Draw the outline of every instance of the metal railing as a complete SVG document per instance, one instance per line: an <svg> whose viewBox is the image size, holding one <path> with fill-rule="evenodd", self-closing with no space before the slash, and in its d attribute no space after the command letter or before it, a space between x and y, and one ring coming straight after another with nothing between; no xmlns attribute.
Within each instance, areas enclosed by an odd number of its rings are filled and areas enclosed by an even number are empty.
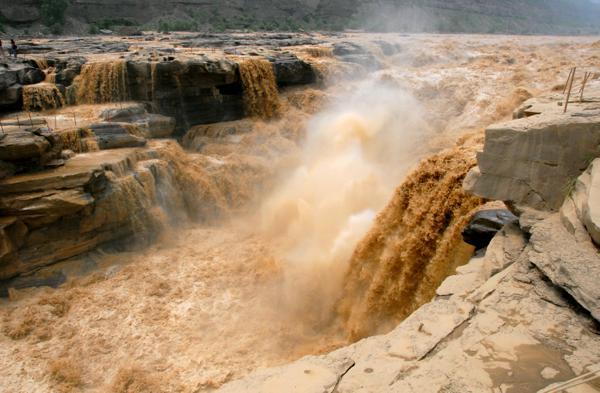
<svg viewBox="0 0 600 393"><path fill-rule="evenodd" d="M571 67L567 80L563 89L563 95L565 95L565 99L563 105L563 113L566 113L568 106L569 102L575 102L570 100L573 89L574 82L576 78L577 67ZM585 71L584 69L584 74L580 84L576 86L576 90L579 89L578 93L579 97L578 102L584 102L584 91L586 86L590 79L594 78L598 78L600 75L600 70L595 70Z"/></svg>
<svg viewBox="0 0 600 393"><path fill-rule="evenodd" d="M27 112L27 114L24 118L17 113L13 119L0 120L0 132L2 135L6 135L5 127L11 126L12 127L22 128L31 127L36 125L40 125L44 124L50 128L51 124L48 120L48 118L52 119L52 116L37 117L32 117L31 112ZM54 129L58 129L58 116L72 116L73 123L74 127L77 127L77 114L73 112L69 113L62 113L59 115L54 115Z"/></svg>

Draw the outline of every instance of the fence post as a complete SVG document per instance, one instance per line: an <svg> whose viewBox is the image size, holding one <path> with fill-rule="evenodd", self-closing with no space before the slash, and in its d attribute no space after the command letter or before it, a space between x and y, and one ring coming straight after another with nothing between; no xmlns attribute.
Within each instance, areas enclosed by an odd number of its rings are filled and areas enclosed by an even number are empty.
<svg viewBox="0 0 600 393"><path fill-rule="evenodd" d="M568 105L571 92L575 76L576 68L577 67L573 67L572 72L572 76L570 82L568 86L567 94L565 102L564 107L563 113L566 113Z"/></svg>
<svg viewBox="0 0 600 393"><path fill-rule="evenodd" d="M563 92L561 93L565 94L567 90L567 88L570 82L573 75L574 69L575 68L571 68L569 74L569 75L565 84L563 88Z"/></svg>

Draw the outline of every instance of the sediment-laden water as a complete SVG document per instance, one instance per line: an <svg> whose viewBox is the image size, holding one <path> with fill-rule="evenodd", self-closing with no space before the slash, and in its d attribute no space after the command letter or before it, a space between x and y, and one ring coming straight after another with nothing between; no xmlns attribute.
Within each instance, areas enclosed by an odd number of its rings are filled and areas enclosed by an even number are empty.
<svg viewBox="0 0 600 393"><path fill-rule="evenodd" d="M576 50L587 63L598 59L586 41L573 44L541 38L467 36L375 37L355 35L346 39L369 44L382 69L375 70L334 59L329 48L293 48L319 69L326 85L278 92L269 63L262 58L240 62L246 107L253 118L246 132L224 137L218 129L194 131L182 140L188 151L173 142L155 146L159 155L172 168L180 199L153 213L157 227L163 228L157 241L146 249L120 253L102 249L89 255L102 269L72 280L59 289L32 289L11 292L12 299L1 304L0 369L6 391L59 392L208 391L259 367L277 365L306 355L328 351L368 335L386 332L432 296L440 281L469 258L471 250L462 243L459 231L482 201L463 192L460 184L467 170L475 164L474 153L479 147L482 127L505 117L528 96L563 83L569 70L564 68ZM85 65L77 82L77 103L100 103L127 100L126 71L121 61ZM84 130L62 136L76 152L92 151ZM388 56L374 46L375 40L388 40L401 49ZM203 223L175 219L176 210L185 211Z"/></svg>

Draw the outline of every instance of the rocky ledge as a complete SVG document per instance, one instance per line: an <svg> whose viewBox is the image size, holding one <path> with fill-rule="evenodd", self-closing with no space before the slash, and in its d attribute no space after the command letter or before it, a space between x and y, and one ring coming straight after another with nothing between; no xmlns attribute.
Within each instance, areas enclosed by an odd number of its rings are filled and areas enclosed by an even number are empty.
<svg viewBox="0 0 600 393"><path fill-rule="evenodd" d="M0 284L5 289L11 286L11 279L40 267L89 251L100 245L111 241L131 239L134 234L137 238L154 235L161 224L159 210L183 204L180 193L168 191L176 189L174 170L165 160L161 160L156 148L149 147L144 149L129 148L93 152L77 155L60 168L14 176L0 181L0 240Z"/></svg>

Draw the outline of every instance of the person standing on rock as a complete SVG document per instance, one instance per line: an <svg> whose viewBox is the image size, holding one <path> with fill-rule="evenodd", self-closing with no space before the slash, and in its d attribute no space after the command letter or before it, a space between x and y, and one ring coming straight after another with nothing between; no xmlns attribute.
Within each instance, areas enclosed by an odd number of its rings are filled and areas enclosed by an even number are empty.
<svg viewBox="0 0 600 393"><path fill-rule="evenodd" d="M0 57L4 60L6 60L6 58L3 47L1 38L0 40Z"/></svg>
<svg viewBox="0 0 600 393"><path fill-rule="evenodd" d="M14 40L15 39L11 39L11 46L9 54L10 56L10 54L14 55L15 60L17 58L17 54L18 48Z"/></svg>

